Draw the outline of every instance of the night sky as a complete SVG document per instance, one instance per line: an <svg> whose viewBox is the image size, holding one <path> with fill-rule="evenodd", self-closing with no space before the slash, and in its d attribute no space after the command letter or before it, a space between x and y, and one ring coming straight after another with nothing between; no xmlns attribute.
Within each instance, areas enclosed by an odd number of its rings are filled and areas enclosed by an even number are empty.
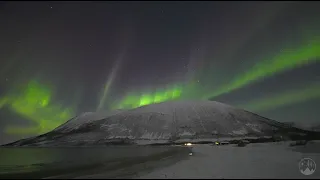
<svg viewBox="0 0 320 180"><path fill-rule="evenodd" d="M0 144L22 138L43 133L51 130L77 114L89 111L105 111L122 108L130 109L148 104L175 99L209 99L229 104L281 122L295 122L303 124L320 123L319 99L320 95L320 10L320 2L233 2L229 1L223 2L169 2L68 2L0 2Z"/></svg>

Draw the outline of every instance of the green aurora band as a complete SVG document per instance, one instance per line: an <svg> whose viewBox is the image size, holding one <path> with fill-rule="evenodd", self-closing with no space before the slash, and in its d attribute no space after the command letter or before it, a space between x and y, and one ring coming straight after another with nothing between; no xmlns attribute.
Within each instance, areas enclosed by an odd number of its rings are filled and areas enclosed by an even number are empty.
<svg viewBox="0 0 320 180"><path fill-rule="evenodd" d="M307 87L307 88L295 90L293 90L281 93L275 96L263 98L262 99L254 100L243 105L242 105L237 106L251 111L257 111L259 112L271 110L282 106L289 105L306 101L311 99L315 99L320 98L320 84L312 84L308 86Z"/></svg>
<svg viewBox="0 0 320 180"><path fill-rule="evenodd" d="M208 99L216 97L223 94L231 92L231 91L239 89L245 86L254 82L273 75L305 65L315 62L320 60L320 36L313 39L313 40L309 41L303 46L299 48L295 49L290 49L284 50L279 54L270 59L258 63L244 74L237 76L229 83L214 91L210 93L206 93L201 99Z"/></svg>
<svg viewBox="0 0 320 180"><path fill-rule="evenodd" d="M254 82L273 75L292 69L306 65L310 63L317 62L320 58L320 43L319 38L315 38L313 41L309 41L306 45L299 48L284 51L270 59L258 63L243 75L239 75L229 83L208 94L208 88L204 88L195 81L191 81L184 85L175 85L169 88L146 93L130 93L121 100L112 105L111 109L131 109L150 104L163 102L181 98L188 98L189 91L198 95L198 99L209 99L236 90ZM75 108L66 108L52 102L52 91L36 81L30 81L25 88L23 92L7 94L7 96L0 98L0 108L7 107L12 111L23 117L31 121L36 125L29 127L21 127L13 125L9 125L5 127L5 133L9 134L32 135L45 133L55 128L75 116ZM259 100L253 101L241 107L244 107L250 110L259 111L268 110L274 107L283 106L291 103L295 103L319 97L319 84L303 90L292 91L264 100ZM104 96L100 103L99 108L101 108L106 98ZM105 89L110 89L107 82ZM201 80L202 84L206 82Z"/></svg>
<svg viewBox="0 0 320 180"><path fill-rule="evenodd" d="M147 93L140 95L136 95L139 93L132 93L128 95L119 103L115 106L113 106L113 109L129 109L138 107L150 104L157 103L180 98L188 98L188 94L195 94L195 91L198 97L205 100L213 98L218 96L241 88L254 82L270 76L275 75L282 72L300 67L320 60L320 38L314 38L314 40L308 41L305 46L300 46L300 48L283 50L281 53L267 60L258 63L253 67L246 73L235 78L229 83L216 90L209 94L207 89L203 89L197 82L193 81L185 85L184 87L180 86L172 88L158 92L152 93Z"/></svg>
<svg viewBox="0 0 320 180"><path fill-rule="evenodd" d="M140 95L131 94L127 95L124 99L114 106L113 109L128 109L135 108L146 105L151 104L158 103L170 100L176 99L180 97L182 92L182 87L180 86L173 86L173 87L163 90L156 90L156 92L152 93L147 93Z"/></svg>
<svg viewBox="0 0 320 180"><path fill-rule="evenodd" d="M41 134L52 130L74 116L74 111L70 108L66 108L52 103L51 100L52 93L49 89L35 81L30 81L25 89L22 93L9 95L1 99L0 98L0 103L2 107L6 106L12 111L16 113L22 117L27 119L35 123L35 126L29 127L21 127L10 125L5 128L5 132L9 134Z"/></svg>

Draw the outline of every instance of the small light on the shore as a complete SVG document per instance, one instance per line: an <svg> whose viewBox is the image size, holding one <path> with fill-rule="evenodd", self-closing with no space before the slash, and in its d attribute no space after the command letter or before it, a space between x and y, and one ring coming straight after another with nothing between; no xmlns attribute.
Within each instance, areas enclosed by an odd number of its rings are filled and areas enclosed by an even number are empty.
<svg viewBox="0 0 320 180"><path fill-rule="evenodd" d="M193 144L189 143L185 143L186 146L191 146Z"/></svg>

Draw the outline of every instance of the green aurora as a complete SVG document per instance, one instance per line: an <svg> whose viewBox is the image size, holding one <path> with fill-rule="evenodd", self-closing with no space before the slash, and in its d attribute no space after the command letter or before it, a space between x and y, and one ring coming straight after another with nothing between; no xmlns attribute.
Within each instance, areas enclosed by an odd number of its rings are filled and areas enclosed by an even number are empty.
<svg viewBox="0 0 320 180"><path fill-rule="evenodd" d="M277 55L272 58L268 59L257 64L244 74L237 76L231 82L227 84L222 86L215 91L208 93L208 89L204 89L196 82L191 82L183 86L179 86L158 92L152 93L145 93L141 95L135 95L136 93L131 93L127 96L115 106L114 105L113 109L127 109L134 108L150 104L181 98L189 98L187 94L197 94L198 98L205 99L210 99L229 92L239 89L248 85L254 82L270 76L275 75L288 70L301 67L310 63L316 62L320 60L320 39L316 39L307 42L306 45L296 49L289 49L281 51L281 53ZM200 92L206 92L204 93L198 93Z"/></svg>
<svg viewBox="0 0 320 180"><path fill-rule="evenodd" d="M297 68L320 60L320 37L315 37L311 41L309 40L305 45L295 49L284 49L277 55L272 58L263 61L259 61L256 65L246 72L244 74L238 75L229 83L211 92L207 93L200 98L205 99L213 98L226 93L239 89L256 81L260 80L264 78L278 74L285 71Z"/></svg>
<svg viewBox="0 0 320 180"><path fill-rule="evenodd" d="M150 93L145 93L140 96L138 95L130 94L126 96L125 97L121 102L116 105L115 105L113 109L128 109L135 108L146 105L151 104L158 103L170 100L172 100L176 99L180 97L182 92L182 86L173 86L173 87L163 90L156 90L156 92Z"/></svg>
<svg viewBox="0 0 320 180"><path fill-rule="evenodd" d="M152 91L143 91L144 93L138 93L130 92L119 101L113 103L110 109L131 109L150 104L183 98L187 98L190 92L198 95L198 99L206 99L213 98L218 96L238 89L246 86L254 82L273 75L311 63L316 62L320 59L320 42L318 38L297 49L292 49L283 51L279 54L265 61L261 61L244 74L236 76L231 82L213 91L208 92L208 89L205 89L196 82L192 81L183 85L174 85L168 88ZM75 116L77 103L67 108L52 102L52 90L34 80L29 82L22 92L16 93L12 93L0 98L0 108L7 107L13 112L33 122L36 125L29 127L21 127L13 125L9 125L5 127L5 133L10 134L16 134L21 135L28 134L32 135L45 133L53 129ZM256 111L262 111L270 109L274 107L282 106L303 101L312 98L319 98L319 85L314 85L302 91L300 90L287 92L277 96L259 100L255 100L241 107ZM105 96L99 103L99 108L104 107ZM107 83L105 90L110 87Z"/></svg>
<svg viewBox="0 0 320 180"><path fill-rule="evenodd" d="M320 98L320 84L310 84L310 85L303 89L291 90L284 92L278 94L274 96L269 96L261 99L253 100L245 104L239 105L237 106L251 111L256 111L260 112L272 110L283 106L290 105L297 103L304 102L308 100Z"/></svg>
<svg viewBox="0 0 320 180"><path fill-rule="evenodd" d="M49 89L35 81L30 81L25 89L22 93L18 94L10 95L3 97L0 101L1 107L7 106L10 110L16 113L22 117L31 121L36 124L31 127L22 127L10 125L5 128L5 132L9 134L41 134L49 131L57 127L69 119L74 116L74 110L70 108L66 108L58 105L53 104L51 101L52 93Z"/></svg>

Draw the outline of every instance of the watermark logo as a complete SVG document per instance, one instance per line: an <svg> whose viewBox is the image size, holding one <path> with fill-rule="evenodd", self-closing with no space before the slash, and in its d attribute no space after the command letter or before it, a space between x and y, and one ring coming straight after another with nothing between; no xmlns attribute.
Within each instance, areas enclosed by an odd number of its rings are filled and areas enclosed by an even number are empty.
<svg viewBox="0 0 320 180"><path fill-rule="evenodd" d="M312 175L316 170L316 165L315 161L310 158L303 158L299 163L299 169L302 174L307 175Z"/></svg>

